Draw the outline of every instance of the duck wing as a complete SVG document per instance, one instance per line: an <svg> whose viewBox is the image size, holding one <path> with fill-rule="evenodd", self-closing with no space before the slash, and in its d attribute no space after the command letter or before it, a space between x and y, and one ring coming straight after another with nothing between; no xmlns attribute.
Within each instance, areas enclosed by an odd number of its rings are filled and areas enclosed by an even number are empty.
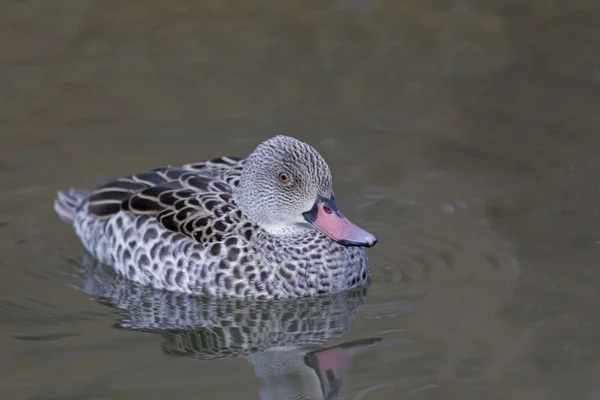
<svg viewBox="0 0 600 400"><path fill-rule="evenodd" d="M238 183L244 160L230 157L223 157L218 159L200 163L161 167L127 177L106 181L97 186L87 202L89 212L102 219L107 219L121 211L125 211L136 215L153 217L167 230L180 233L204 244L220 241L233 232L243 227L243 236L249 239L252 224L245 219L234 201L233 190Z"/></svg>

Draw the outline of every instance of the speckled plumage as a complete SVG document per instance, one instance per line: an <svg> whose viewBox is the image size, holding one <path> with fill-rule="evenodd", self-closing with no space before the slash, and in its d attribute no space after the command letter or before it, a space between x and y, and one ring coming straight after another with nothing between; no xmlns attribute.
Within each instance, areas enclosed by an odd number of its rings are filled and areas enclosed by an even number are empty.
<svg viewBox="0 0 600 400"><path fill-rule="evenodd" d="M319 231L286 222L276 223L286 218L285 212L307 207L307 200L330 191L331 179L326 163L313 148L294 139L278 136L264 143L247 159L224 157L205 162L157 168L131 176L102 182L91 193L79 190L59 194L54 208L63 220L72 223L85 248L98 259L131 280L157 288L196 294L250 298L277 298L305 296L339 292L369 283L369 272L366 254L362 247L346 246L334 241ZM293 190L271 190L260 181L272 171L265 171L278 161L287 169L295 172ZM265 162L272 155L273 161Z"/></svg>

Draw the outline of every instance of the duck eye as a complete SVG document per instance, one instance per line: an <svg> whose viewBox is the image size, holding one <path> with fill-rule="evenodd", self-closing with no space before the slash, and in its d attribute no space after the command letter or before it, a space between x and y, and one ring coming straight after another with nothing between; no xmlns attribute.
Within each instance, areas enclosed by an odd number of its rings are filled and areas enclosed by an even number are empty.
<svg viewBox="0 0 600 400"><path fill-rule="evenodd" d="M279 176L279 180L284 183L288 183L290 180L290 178L288 174L286 173L280 173Z"/></svg>

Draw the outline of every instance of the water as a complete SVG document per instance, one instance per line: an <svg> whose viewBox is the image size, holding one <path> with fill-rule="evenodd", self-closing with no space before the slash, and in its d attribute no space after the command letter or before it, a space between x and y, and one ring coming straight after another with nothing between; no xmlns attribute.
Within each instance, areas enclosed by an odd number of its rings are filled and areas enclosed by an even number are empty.
<svg viewBox="0 0 600 400"><path fill-rule="evenodd" d="M600 399L600 295L600 223L600 46L600 5L590 1L388 1L344 0L327 2L171 1L96 2L89 0L26 1L0 5L0 339L0 397L8 399L48 399L281 398L281 390L320 397L336 392L340 399ZM313 144L330 163L340 209L356 223L378 236L379 243L369 251L373 281L367 292L280 304L204 303L129 285L87 259L71 228L57 219L51 205L57 189L89 188L102 178L125 175L158 165L202 160L222 155L246 155L261 141L280 132ZM338 368L326 367L333 358Z"/></svg>

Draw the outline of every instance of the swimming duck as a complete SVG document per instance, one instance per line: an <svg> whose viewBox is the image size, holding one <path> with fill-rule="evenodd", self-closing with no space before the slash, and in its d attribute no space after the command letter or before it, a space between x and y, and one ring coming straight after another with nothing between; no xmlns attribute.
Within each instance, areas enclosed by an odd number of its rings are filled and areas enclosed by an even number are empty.
<svg viewBox="0 0 600 400"><path fill-rule="evenodd" d="M335 293L368 284L370 276L365 247L375 246L376 238L351 222L340 212L333 195L331 173L326 161L313 147L292 137L276 136L259 145L247 158L223 157L204 162L160 167L126 177L100 182L92 192L74 189L67 192L59 192L53 206L60 218L73 226L85 249L100 261L113 267L117 272L133 281L156 288L210 296L266 299L310 296Z"/></svg>

